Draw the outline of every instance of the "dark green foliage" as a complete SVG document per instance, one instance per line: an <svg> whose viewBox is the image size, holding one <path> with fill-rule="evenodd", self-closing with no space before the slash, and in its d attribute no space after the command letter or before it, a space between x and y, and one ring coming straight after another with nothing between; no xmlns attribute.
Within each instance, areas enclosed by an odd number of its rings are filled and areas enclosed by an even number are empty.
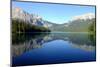
<svg viewBox="0 0 100 67"><path fill-rule="evenodd" d="M95 19L90 26L89 29L90 32L94 32L95 33L96 32L96 28L95 25L96 27Z"/></svg>
<svg viewBox="0 0 100 67"><path fill-rule="evenodd" d="M61 24L56 25L58 24L54 25L53 23L52 27L49 28L53 31L67 32L89 32L89 28L93 29L95 29L91 27L94 27L90 25L92 24L93 26L92 22L96 23L95 22L95 18L91 19L81 20L80 19L72 21L70 21L69 23Z"/></svg>
<svg viewBox="0 0 100 67"><path fill-rule="evenodd" d="M91 40L93 39L95 41L93 41L95 44L96 40L95 42L96 36L96 23L95 18L94 20L90 26L89 29L89 31L91 34L92 39Z"/></svg>
<svg viewBox="0 0 100 67"><path fill-rule="evenodd" d="M76 20L72 22L71 22L68 27L67 30L71 32L88 32L88 28L91 24L92 20Z"/></svg>
<svg viewBox="0 0 100 67"><path fill-rule="evenodd" d="M39 37L43 37L47 35L49 35L49 31L48 33L13 33L12 36L12 44L15 45L20 44L26 42L27 42L32 39L38 38Z"/></svg>
<svg viewBox="0 0 100 67"><path fill-rule="evenodd" d="M51 31L47 28L41 26L37 26L27 23L26 23L22 21L16 20L12 20L12 33L17 33L21 32L19 33L24 32L26 33L31 32L49 32Z"/></svg>
<svg viewBox="0 0 100 67"><path fill-rule="evenodd" d="M95 47L96 43L96 35L94 34L89 34L88 36L90 40L92 43L91 45L94 45Z"/></svg>

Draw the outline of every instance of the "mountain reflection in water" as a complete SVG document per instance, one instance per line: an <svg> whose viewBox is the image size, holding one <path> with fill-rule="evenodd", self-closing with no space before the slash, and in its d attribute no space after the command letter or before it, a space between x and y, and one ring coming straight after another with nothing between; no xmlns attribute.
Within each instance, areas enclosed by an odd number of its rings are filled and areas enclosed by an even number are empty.
<svg viewBox="0 0 100 67"><path fill-rule="evenodd" d="M56 40L62 40L68 42L70 46L71 45L73 47L84 50L88 51L92 51L95 50L96 46L95 48L96 44L95 46L95 39L93 35L92 34L90 35L91 34L77 33L34 33L36 34L31 33L27 35L28 34L20 33L22 34L17 34L13 35L13 36L12 40L13 38L12 45L12 52L13 52L12 56L15 57L20 55L30 50L37 49L42 47L44 43L48 43Z"/></svg>

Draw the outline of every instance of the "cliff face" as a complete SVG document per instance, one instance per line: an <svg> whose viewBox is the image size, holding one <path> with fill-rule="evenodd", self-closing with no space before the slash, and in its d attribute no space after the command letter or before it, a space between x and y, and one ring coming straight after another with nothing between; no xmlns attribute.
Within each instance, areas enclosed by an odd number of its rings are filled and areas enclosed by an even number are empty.
<svg viewBox="0 0 100 67"><path fill-rule="evenodd" d="M35 14L29 14L29 13L24 11L23 9L19 8L13 8L12 11L12 19L16 19L20 21L22 21L26 23L32 24L33 25L40 26L47 27L42 18L42 17L39 16Z"/></svg>
<svg viewBox="0 0 100 67"><path fill-rule="evenodd" d="M35 14L29 14L29 13L24 11L23 9L19 8L13 8L12 11L12 26L13 32L40 32L49 31L47 24L45 24L44 20L42 19L43 18Z"/></svg>

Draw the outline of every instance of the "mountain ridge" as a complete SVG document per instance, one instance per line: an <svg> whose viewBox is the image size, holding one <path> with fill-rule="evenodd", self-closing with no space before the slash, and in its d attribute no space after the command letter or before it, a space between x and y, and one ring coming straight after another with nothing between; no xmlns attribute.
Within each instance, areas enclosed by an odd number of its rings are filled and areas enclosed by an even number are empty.
<svg viewBox="0 0 100 67"><path fill-rule="evenodd" d="M23 9L16 7L12 9L12 19L16 19L26 22L24 23L28 23L32 25L44 27L50 29L52 31L59 31L64 32L62 31L69 32L73 32L71 31L75 32L74 31L78 32L79 31L84 31L82 32L89 31L87 30L92 23L93 22L95 22L95 15L93 13L89 13L77 16L73 17L75 19L72 19L68 22L61 24L54 23L43 19L41 16L34 14L29 14L29 13L24 11Z"/></svg>

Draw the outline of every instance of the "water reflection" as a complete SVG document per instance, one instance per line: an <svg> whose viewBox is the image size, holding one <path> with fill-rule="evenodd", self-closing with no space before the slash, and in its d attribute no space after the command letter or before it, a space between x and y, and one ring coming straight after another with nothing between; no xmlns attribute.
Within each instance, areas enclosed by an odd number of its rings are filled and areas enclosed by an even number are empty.
<svg viewBox="0 0 100 67"><path fill-rule="evenodd" d="M43 44L44 46L45 43L49 43L56 40L62 40L68 42L68 44L72 46L73 47L87 51L94 51L95 49L95 45L96 47L95 43L95 39L93 34L79 33L34 33L36 34L30 33L31 34L27 33L29 34L23 33L19 34L16 34L12 35L12 49L13 55L12 53L13 57L14 57L18 56L30 50L41 48Z"/></svg>

